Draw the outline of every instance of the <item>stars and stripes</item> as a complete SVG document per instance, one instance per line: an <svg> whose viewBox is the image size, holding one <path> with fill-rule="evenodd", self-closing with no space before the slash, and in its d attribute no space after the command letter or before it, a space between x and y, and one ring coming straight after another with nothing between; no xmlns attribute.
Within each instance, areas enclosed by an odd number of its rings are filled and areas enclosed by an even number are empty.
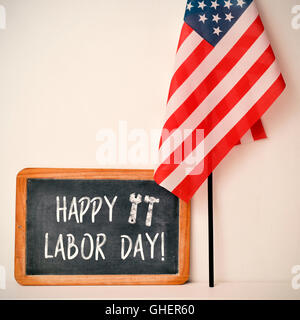
<svg viewBox="0 0 300 320"><path fill-rule="evenodd" d="M160 156L160 163L155 172L155 177L156 182L182 199L187 201L191 199L194 194L209 175L236 144L261 139L266 137L260 118L276 99L284 89L285 84L277 65L275 58L253 0L204 0L202 1L187 1L185 20L180 38L176 57L175 72L171 82L166 113L166 117L161 139L159 152Z"/></svg>
<svg viewBox="0 0 300 320"><path fill-rule="evenodd" d="M196 1L189 0L187 6L185 17L185 22L190 26L198 33L207 41L214 46L222 39L236 21L245 11L251 3L253 1L235 0L218 0L212 1L210 0ZM199 20L198 17L205 17L205 23L201 20L204 24L198 24ZM216 29L220 31L215 32Z"/></svg>

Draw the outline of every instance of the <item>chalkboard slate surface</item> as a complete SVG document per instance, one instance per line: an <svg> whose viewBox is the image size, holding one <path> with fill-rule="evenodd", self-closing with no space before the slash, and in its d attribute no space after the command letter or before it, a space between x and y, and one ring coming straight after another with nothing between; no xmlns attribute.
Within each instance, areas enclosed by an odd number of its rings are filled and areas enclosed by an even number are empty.
<svg viewBox="0 0 300 320"><path fill-rule="evenodd" d="M153 170L105 170L61 169L26 169L17 176L16 244L15 275L18 282L25 285L122 284L182 284L188 279L189 259L189 205L181 201L175 196L155 183L152 178Z"/></svg>
<svg viewBox="0 0 300 320"><path fill-rule="evenodd" d="M84 274L178 274L179 199L152 181L92 180L52 180L30 179L27 183L27 236L26 243L28 251L26 265L26 271L28 275L55 274L65 275L70 274L78 275ZM96 262L94 255L88 260L83 259L79 253L73 260L63 260L61 253L57 258L44 259L45 246L45 234L49 235L48 246L49 254L53 254L59 234L64 235L64 248L67 248L67 234L72 234L78 248L83 237L87 231L94 239L98 233L104 233L108 239L102 249L105 259L100 258ZM74 196L78 200L84 197L94 198L107 196L110 201L117 197L113 210L112 222L109 221L109 207L104 203L95 218L95 224L91 219L92 205L84 216L82 223L77 223L74 214L67 223L62 222L58 223L56 217L56 199L57 195L62 199L66 195L66 203L70 205ZM148 205L145 201L141 202L138 207L137 220L135 224L128 223L131 206L129 199L131 194L150 195L161 200L158 205L154 206L151 227L147 227L145 223ZM121 235L127 235L135 244L138 234L142 235L142 242L143 258L139 252L134 258L132 253L126 259L122 260L120 255L121 249ZM153 259L151 259L151 246L146 236L146 232L153 239L158 234L154 249ZM88 237L85 247L86 255L91 251L91 245ZM164 232L164 254L162 257L161 238L161 232Z"/></svg>

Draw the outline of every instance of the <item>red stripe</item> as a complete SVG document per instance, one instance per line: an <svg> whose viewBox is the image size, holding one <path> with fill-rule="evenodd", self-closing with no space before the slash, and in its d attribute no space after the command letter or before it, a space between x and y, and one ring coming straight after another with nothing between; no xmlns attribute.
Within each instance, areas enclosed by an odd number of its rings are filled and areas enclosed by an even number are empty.
<svg viewBox="0 0 300 320"><path fill-rule="evenodd" d="M190 136L186 138L182 146L188 146L192 145L194 151L195 147L202 141L193 142L196 140L196 130L204 129L204 137L206 137L216 126L236 105L251 88L261 77L267 70L274 61L275 57L271 47L269 46L256 62L241 79L233 88L211 112L197 127ZM188 155L181 145L169 157L166 162L168 164L163 164L157 169L162 171L161 172L159 181L161 182L178 167L179 164L174 164L174 156L181 152L182 154L182 159L185 159ZM248 129L250 129L249 125Z"/></svg>
<svg viewBox="0 0 300 320"><path fill-rule="evenodd" d="M254 125L284 90L285 84L281 74L269 89L253 107L235 126L217 145L204 159L204 172L200 175L190 175L185 178L172 192L180 198L188 202L201 185L208 177L211 172L215 169L222 160L236 144L239 139L246 133L250 126Z"/></svg>
<svg viewBox="0 0 300 320"><path fill-rule="evenodd" d="M183 43L187 38L193 31L193 30L190 26L185 23L184 23L182 28L180 37L177 50L177 52Z"/></svg>
<svg viewBox="0 0 300 320"><path fill-rule="evenodd" d="M261 119L260 119L252 126L251 130L253 138L255 141L267 138L267 136L264 129Z"/></svg>
<svg viewBox="0 0 300 320"><path fill-rule="evenodd" d="M263 25L260 18L258 17L239 40L228 53L220 62L217 66L206 78L189 97L171 116L166 122L164 128L171 131L179 127L191 114L210 93L222 80L248 50L262 33L264 29Z"/></svg>
<svg viewBox="0 0 300 320"><path fill-rule="evenodd" d="M213 49L214 47L210 44L207 41L203 40L192 53L188 58L178 69L175 73L172 79L170 87L168 101L173 94L185 81L193 72L207 56Z"/></svg>

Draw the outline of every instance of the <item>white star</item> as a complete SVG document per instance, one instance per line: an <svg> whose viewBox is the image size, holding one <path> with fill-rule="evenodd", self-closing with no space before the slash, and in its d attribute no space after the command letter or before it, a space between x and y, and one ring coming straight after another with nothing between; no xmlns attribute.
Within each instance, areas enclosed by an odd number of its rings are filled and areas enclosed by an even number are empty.
<svg viewBox="0 0 300 320"><path fill-rule="evenodd" d="M222 19L219 17L219 14L215 14L217 15L213 15L213 17L212 21L215 21L216 23L220 22L218 21Z"/></svg>
<svg viewBox="0 0 300 320"><path fill-rule="evenodd" d="M206 3L205 5L204 1L200 2L198 2L199 6L198 8L201 8L203 11L205 6L206 8Z"/></svg>
<svg viewBox="0 0 300 320"><path fill-rule="evenodd" d="M226 16L225 20L227 20L231 22L231 20L235 17L232 16L231 11L229 14L225 14Z"/></svg>
<svg viewBox="0 0 300 320"><path fill-rule="evenodd" d="M201 15L199 15L200 19L199 17L199 22L201 22L205 23L206 20L208 20L205 14Z"/></svg>
<svg viewBox="0 0 300 320"><path fill-rule="evenodd" d="M194 7L191 3L191 2L187 4L187 10L192 11L190 10Z"/></svg>
<svg viewBox="0 0 300 320"><path fill-rule="evenodd" d="M229 10L230 8L233 4L232 5L231 0L226 1L226 0L225 1L225 3L224 7L227 7Z"/></svg>
<svg viewBox="0 0 300 320"><path fill-rule="evenodd" d="M220 5L217 3L217 0L211 2L211 7L215 9L218 9L216 8Z"/></svg>
<svg viewBox="0 0 300 320"><path fill-rule="evenodd" d="M246 4L243 0L237 0L238 4L237 2L237 6L241 6L239 7L243 8L243 5Z"/></svg>
<svg viewBox="0 0 300 320"><path fill-rule="evenodd" d="M214 30L213 34L217 34L219 36L222 31L220 28L220 27L216 28L213 28Z"/></svg>

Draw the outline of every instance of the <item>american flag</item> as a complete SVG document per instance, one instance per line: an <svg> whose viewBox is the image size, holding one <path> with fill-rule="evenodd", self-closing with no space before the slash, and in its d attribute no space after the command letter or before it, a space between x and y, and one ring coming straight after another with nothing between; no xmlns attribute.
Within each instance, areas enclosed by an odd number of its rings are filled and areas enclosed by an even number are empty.
<svg viewBox="0 0 300 320"><path fill-rule="evenodd" d="M155 172L154 178L158 184L167 189L185 201L189 201L202 184L234 146L240 143L261 139L266 137L264 129L260 119L265 112L285 89L285 83L277 64L275 57L253 0L213 0L194 1L188 0L183 26L177 50L174 75L171 82L164 125L159 148L160 162Z"/></svg>

